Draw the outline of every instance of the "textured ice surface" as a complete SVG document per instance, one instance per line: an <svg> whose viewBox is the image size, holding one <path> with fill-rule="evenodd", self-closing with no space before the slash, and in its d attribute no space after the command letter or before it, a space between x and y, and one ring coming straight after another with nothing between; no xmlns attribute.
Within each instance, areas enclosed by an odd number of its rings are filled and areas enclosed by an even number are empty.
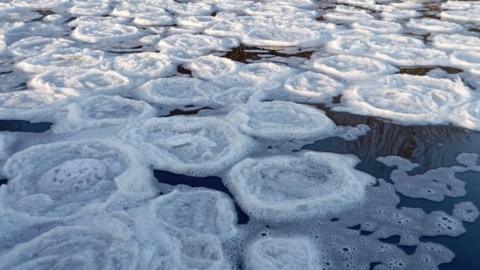
<svg viewBox="0 0 480 270"><path fill-rule="evenodd" d="M138 91L135 94L145 100L162 105L177 106L186 106L190 105L203 106L207 106L213 103L212 97L220 91L214 84L194 78L176 77L170 77L168 78L161 78L152 80L139 87Z"/></svg>
<svg viewBox="0 0 480 270"><path fill-rule="evenodd" d="M135 76L151 78L160 77L166 76L172 74L174 70L174 65L171 60L167 54L145 52L143 53L129 54L115 57L113 61L113 65L114 69L123 74L129 76Z"/></svg>
<svg viewBox="0 0 480 270"><path fill-rule="evenodd" d="M190 117L176 116L167 118L153 118L143 122L137 127L133 126L126 129L122 135L125 140L140 149L149 158L156 168L189 175L214 175L224 170L246 156L252 149L254 142L248 137L242 134L231 124L221 119L210 117Z"/></svg>
<svg viewBox="0 0 480 270"><path fill-rule="evenodd" d="M68 40L59 38L52 38L36 36L28 37L29 38L22 39L14 43L9 46L9 50L15 55L19 57L31 57L39 55L48 51L53 50L59 48L64 48L72 46L74 43Z"/></svg>
<svg viewBox="0 0 480 270"><path fill-rule="evenodd" d="M227 185L244 211L253 216L262 219L277 220L291 220L316 216L322 216L332 212L338 212L362 202L365 192L365 187L373 183L374 178L353 168L359 161L352 156L327 153L306 152L293 156L276 156L256 159L248 158L242 161L233 167L225 181Z"/></svg>
<svg viewBox="0 0 480 270"><path fill-rule="evenodd" d="M237 233L235 212L233 204L230 198L218 191L206 190L200 190L182 191L174 190L168 194L155 199L150 207L152 212L155 216L162 226L172 230L178 234L200 233L205 234L213 234L224 240L233 237Z"/></svg>
<svg viewBox="0 0 480 270"><path fill-rule="evenodd" d="M479 51L480 49L478 46L480 39L479 37L460 34L441 34L433 37L433 46L443 49L452 50L458 50Z"/></svg>
<svg viewBox="0 0 480 270"><path fill-rule="evenodd" d="M340 78L347 80L362 80L370 78L372 76L377 77L394 73L398 70L391 65L365 57L359 57L343 55L337 55L329 57L321 58L312 60L312 65L314 70Z"/></svg>
<svg viewBox="0 0 480 270"><path fill-rule="evenodd" d="M76 47L60 48L45 52L37 56L28 58L18 63L17 67L27 72L38 73L50 70L58 70L62 71L69 70L73 70L83 68L97 68L103 64L104 58L104 54L102 51L86 49L82 49Z"/></svg>
<svg viewBox="0 0 480 270"><path fill-rule="evenodd" d="M237 108L228 115L227 119L239 127L242 132L255 137L278 140L322 138L333 136L335 132L335 124L321 111L308 106L284 101L274 101L268 102L251 103Z"/></svg>
<svg viewBox="0 0 480 270"><path fill-rule="evenodd" d="M272 237L257 240L248 247L246 258L247 269L252 270L258 270L279 269L286 270L288 269L295 270L299 269L310 270L318 269L317 255L318 251L315 245L307 239L299 238L278 238Z"/></svg>
<svg viewBox="0 0 480 270"><path fill-rule="evenodd" d="M12 156L6 163L3 169L3 173L10 181L6 191L7 195L1 198L8 207L20 211L38 215L66 215L73 214L86 205L105 201L116 190L134 196L150 196L155 193L149 172L143 168L136 153L115 141L88 140L63 142L33 146ZM133 174L138 176L132 178Z"/></svg>
<svg viewBox="0 0 480 270"><path fill-rule="evenodd" d="M454 82L450 80L408 75L391 75L382 78L377 81L354 86L344 92L342 99L343 103L339 110L382 117L405 124L448 123L454 109L463 104L471 99L471 91L459 81ZM452 121L456 121L455 117Z"/></svg>
<svg viewBox="0 0 480 270"><path fill-rule="evenodd" d="M106 71L95 69L81 70L83 69L75 69L77 70L57 71L51 71L40 74L33 77L29 84L31 88L43 91L48 91L80 96L83 95L89 95L101 93L112 93L117 94L127 89L130 85L130 80L118 73L110 70Z"/></svg>
<svg viewBox="0 0 480 270"><path fill-rule="evenodd" d="M334 79L323 74L309 71L307 71L291 77L284 83L284 89L289 96L289 100L312 103L329 103L332 98L342 93L345 87L344 84Z"/></svg>
<svg viewBox="0 0 480 270"><path fill-rule="evenodd" d="M67 111L65 116L59 116L56 124L53 129L59 133L76 131L89 128L95 128L109 126L124 125L130 122L138 121L155 116L156 110L146 102L124 98L119 96L108 96L100 95L87 98L77 102L74 102L66 106Z"/></svg>

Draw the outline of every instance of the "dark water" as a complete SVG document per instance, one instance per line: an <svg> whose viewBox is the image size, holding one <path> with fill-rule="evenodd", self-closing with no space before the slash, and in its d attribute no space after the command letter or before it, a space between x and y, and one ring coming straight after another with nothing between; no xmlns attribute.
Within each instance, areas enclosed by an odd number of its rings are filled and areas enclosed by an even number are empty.
<svg viewBox="0 0 480 270"><path fill-rule="evenodd" d="M20 132L39 133L46 131L50 129L52 125L52 123L45 122L33 123L28 121L20 120L0 120L0 131Z"/></svg>

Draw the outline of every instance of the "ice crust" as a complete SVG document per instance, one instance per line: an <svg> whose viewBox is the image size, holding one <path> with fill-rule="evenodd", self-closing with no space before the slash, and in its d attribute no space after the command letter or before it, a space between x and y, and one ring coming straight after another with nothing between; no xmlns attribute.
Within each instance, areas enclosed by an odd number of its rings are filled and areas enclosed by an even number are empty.
<svg viewBox="0 0 480 270"><path fill-rule="evenodd" d="M217 0L187 1L159 0L13 0L0 2L0 117L2 130L0 134L0 269L138 269L177 270L352 269L438 269L440 264L451 262L455 254L448 247L435 243L437 237L456 237L467 232L479 217L478 206L464 198L469 189L457 174L480 171L477 153L463 153L457 156L455 165L421 171L422 166L397 156L372 157L390 169L384 180L361 172L366 162L352 155L300 150L305 144L338 136L353 142L379 126L341 126L335 123L349 113L377 117L376 121L390 121L407 126L452 125L480 132L480 38L479 1L434 1L348 0L328 1L298 0L257 1ZM26 120L25 128L43 121L52 128L42 133L8 131L10 120ZM456 203L446 210L402 206L404 202L420 200L449 203L452 196Z"/></svg>
<svg viewBox="0 0 480 270"><path fill-rule="evenodd" d="M261 219L282 220L289 220L307 218L314 216L323 216L331 212L338 212L362 201L366 187L373 183L374 179L367 174L354 170L354 166L359 162L357 158L351 156L328 153L305 152L294 156L278 156L256 159L248 158L240 162L232 168L225 182L242 208L250 215Z"/></svg>

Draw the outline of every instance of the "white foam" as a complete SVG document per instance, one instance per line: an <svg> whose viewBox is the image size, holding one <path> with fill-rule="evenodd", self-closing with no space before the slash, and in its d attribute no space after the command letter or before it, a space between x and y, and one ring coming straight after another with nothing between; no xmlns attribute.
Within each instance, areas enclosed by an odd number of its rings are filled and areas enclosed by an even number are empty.
<svg viewBox="0 0 480 270"><path fill-rule="evenodd" d="M147 101L162 105L175 106L185 106L189 105L204 106L213 105L212 96L220 91L216 86L211 83L194 78L176 77L170 77L168 78L161 78L152 80L142 85L134 94Z"/></svg>
<svg viewBox="0 0 480 270"><path fill-rule="evenodd" d="M337 213L349 208L363 200L365 195L365 188L374 182L374 178L353 168L360 162L357 158L352 156L329 153L309 152L303 152L299 154L286 156L274 156L262 158L248 158L238 163L232 168L224 182L244 211L256 218L279 221L304 219L314 217L320 217L333 213Z"/></svg>
<svg viewBox="0 0 480 270"><path fill-rule="evenodd" d="M250 103L239 107L231 112L226 118L239 127L241 131L249 135L265 139L284 140L319 139L334 136L336 129L335 124L325 115L323 111L304 105L283 101L273 101L269 102Z"/></svg>
<svg viewBox="0 0 480 270"><path fill-rule="evenodd" d="M455 82L447 79L438 79L424 76L400 75L391 75L382 78L376 81L354 86L345 91L342 97L342 106L333 109L343 111L365 115L371 115L390 119L401 124L436 124L449 123L452 111L458 106L468 101L471 97L470 90L459 81Z"/></svg>
<svg viewBox="0 0 480 270"><path fill-rule="evenodd" d="M155 116L156 110L148 104L144 102L125 98L118 96L108 96L100 95L84 99L77 102L73 102L66 107L68 113L63 117L59 117L52 130L57 133L72 132L88 128L95 128L108 126L123 125Z"/></svg>
<svg viewBox="0 0 480 270"><path fill-rule="evenodd" d="M326 57L313 59L311 63L314 70L347 80L364 80L370 78L371 76L378 77L395 73L398 69L388 64L369 58L344 55L337 55Z"/></svg>
<svg viewBox="0 0 480 270"><path fill-rule="evenodd" d="M6 199L8 207L35 215L68 215L73 214L86 205L103 202L114 192L118 189L121 193L137 197L153 196L156 192L151 174L140 162L136 153L129 148L121 145L118 141L108 140L86 140L84 141L70 141L39 145L33 146L15 154L7 161L3 169L4 174L9 179Z"/></svg>
<svg viewBox="0 0 480 270"><path fill-rule="evenodd" d="M246 252L246 270L268 270L272 269L285 270L311 270L318 269L319 266L317 257L319 252L317 248L309 239L300 237L289 238L271 237L259 239L249 246Z"/></svg>
<svg viewBox="0 0 480 270"><path fill-rule="evenodd" d="M289 100L304 102L319 103L329 103L333 97L339 95L345 87L344 84L323 74L307 71L291 77L284 83L284 90L289 94Z"/></svg>
<svg viewBox="0 0 480 270"><path fill-rule="evenodd" d="M196 189L198 190L182 191L175 190L152 201L150 208L153 214L162 226L174 231L177 234L212 234L217 236L224 241L231 238L237 234L235 209L233 203L230 198L221 192L204 189Z"/></svg>
<svg viewBox="0 0 480 270"><path fill-rule="evenodd" d="M137 127L126 128L122 135L124 139L140 149L153 164L156 168L182 174L203 176L216 175L247 155L254 146L254 142L249 138L239 133L234 126L220 119L212 117L191 117L176 116L165 118L152 118L142 123Z"/></svg>

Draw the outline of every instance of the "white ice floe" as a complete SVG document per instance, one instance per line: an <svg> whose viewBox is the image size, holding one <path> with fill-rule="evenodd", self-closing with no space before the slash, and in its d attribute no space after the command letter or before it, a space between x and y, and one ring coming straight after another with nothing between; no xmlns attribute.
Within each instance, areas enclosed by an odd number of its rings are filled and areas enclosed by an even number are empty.
<svg viewBox="0 0 480 270"><path fill-rule="evenodd" d="M204 106L212 105L214 103L212 100L212 96L220 92L219 88L212 83L194 78L178 77L171 77L167 78L161 78L152 80L142 85L134 94L135 95L147 101L168 106L185 106L189 105Z"/></svg>
<svg viewBox="0 0 480 270"><path fill-rule="evenodd" d="M85 206L106 201L111 194L117 190L126 195L137 197L152 196L157 192L152 180L151 172L143 166L136 152L117 141L109 140L80 140L38 145L26 149L13 155L6 163L3 169L4 174L9 178L7 189L7 196L2 198L7 206L18 211L26 212L36 215L69 215L75 213Z"/></svg>
<svg viewBox="0 0 480 270"><path fill-rule="evenodd" d="M333 97L339 95L344 90L345 86L344 84L323 74L307 71L291 77L284 83L284 89L287 93L289 97L287 98L290 100L302 102L317 103L329 103Z"/></svg>
<svg viewBox="0 0 480 270"><path fill-rule="evenodd" d="M480 131L480 100L477 99L455 108L452 121L456 124L455 125L461 126L469 129L476 130Z"/></svg>
<svg viewBox="0 0 480 270"><path fill-rule="evenodd" d="M400 24L392 21L388 21L371 19L369 20L361 20L356 22L352 24L352 28L365 31L368 33L374 33L387 34L398 33L402 31L404 27Z"/></svg>
<svg viewBox="0 0 480 270"><path fill-rule="evenodd" d="M40 91L48 91L67 94L76 96L113 93L117 94L128 89L131 85L131 81L126 77L121 75L115 71L107 70L90 69L86 70L82 69L75 69L77 70L55 71L50 71L34 76L29 83L29 86Z"/></svg>
<svg viewBox="0 0 480 270"><path fill-rule="evenodd" d="M118 96L108 96L101 95L91 97L69 104L66 108L67 112L65 116L57 117L57 121L52 130L57 133L71 132L89 128L94 128L112 126L124 125L130 122L137 121L155 116L156 110L148 104L142 101L138 101L133 99L129 99Z"/></svg>
<svg viewBox="0 0 480 270"><path fill-rule="evenodd" d="M433 46L441 49L454 50L454 51L461 50L476 51L480 51L480 46L477 45L480 44L480 39L479 37L463 35L464 34L441 34L433 37Z"/></svg>
<svg viewBox="0 0 480 270"><path fill-rule="evenodd" d="M480 51L455 51L450 54L450 60L453 65L458 66L464 68L479 69L480 67Z"/></svg>
<svg viewBox="0 0 480 270"><path fill-rule="evenodd" d="M418 19L411 19L407 24L407 26L411 27L411 28L423 30L431 33L442 32L458 32L463 30L463 27L460 25L455 23L429 18L420 18Z"/></svg>
<svg viewBox="0 0 480 270"><path fill-rule="evenodd" d="M289 46L304 47L319 47L325 44L329 39L330 35L326 32L322 32L317 29L313 29L297 27L282 28L276 27L266 27L251 30L242 37L242 43L252 46L265 47L285 47Z"/></svg>
<svg viewBox="0 0 480 270"><path fill-rule="evenodd" d="M298 237L285 238L283 237L265 237L257 240L247 247L246 256L246 270L268 270L272 269L283 270L310 270L319 269L320 265L318 263L319 252L317 248L308 238Z"/></svg>
<svg viewBox="0 0 480 270"><path fill-rule="evenodd" d="M248 137L239 133L234 126L223 120L212 117L193 117L175 116L166 118L152 118L142 123L137 127L129 127L121 134L124 139L144 152L146 158L149 158L156 168L182 174L201 176L216 175L244 157L253 150L254 142Z"/></svg>
<svg viewBox="0 0 480 270"><path fill-rule="evenodd" d="M19 40L9 46L9 49L15 56L24 58L36 56L49 51L59 48L63 48L72 47L75 43L67 39L59 38L53 38L34 36Z"/></svg>
<svg viewBox="0 0 480 270"><path fill-rule="evenodd" d="M146 52L142 52L140 53L128 54L115 57L112 61L114 70L128 76L143 77L147 78L164 77L172 74L175 70L175 65L167 54L160 53Z"/></svg>
<svg viewBox="0 0 480 270"><path fill-rule="evenodd" d="M235 165L223 181L232 193L242 209L250 215L257 218L277 221L296 220L304 218L321 217L327 214L340 212L362 202L365 196L365 188L374 182L374 177L353 169L360 161L354 156L330 153L308 152L303 152L299 154L286 156L275 156L260 158L248 158Z"/></svg>
<svg viewBox="0 0 480 270"><path fill-rule="evenodd" d="M126 39L137 38L141 35L140 30L134 26L114 22L105 20L101 20L97 21L87 22L80 21L75 29L71 35L74 39L85 42L89 43L112 42L116 42L121 41Z"/></svg>
<svg viewBox="0 0 480 270"><path fill-rule="evenodd" d="M421 66L448 65L448 57L446 53L442 51L436 49L428 48L420 48L400 47L394 50L385 49L379 50L373 53L373 57L398 66Z"/></svg>
<svg viewBox="0 0 480 270"><path fill-rule="evenodd" d="M37 56L28 58L16 64L18 68L24 71L34 73L39 73L51 70L56 70L60 71L92 68L98 68L105 64L106 60L102 51L78 48L74 47L64 48L60 47L46 52Z"/></svg>
<svg viewBox="0 0 480 270"><path fill-rule="evenodd" d="M213 97L212 99L215 104L220 106L224 109L230 110L240 105L253 102L258 102L266 98L267 94L263 91L261 89L249 87L232 87Z"/></svg>
<svg viewBox="0 0 480 270"><path fill-rule="evenodd" d="M73 15L90 16L97 16L106 15L110 13L111 7L111 0L72 0L71 5L67 11Z"/></svg>
<svg viewBox="0 0 480 270"><path fill-rule="evenodd" d="M19 91L15 92L10 92L0 93L0 118L7 119L41 120L51 120L56 113L60 108L61 105L65 105L70 97L68 95L57 93L53 93L49 91Z"/></svg>
<svg viewBox="0 0 480 270"><path fill-rule="evenodd" d="M186 64L185 67L192 71L192 75L195 77L208 80L213 80L215 83L215 79L223 76L227 76L232 73L238 70L240 65L238 63L227 58L211 55L206 56L202 56L194 59Z"/></svg>
<svg viewBox="0 0 480 270"><path fill-rule="evenodd" d="M232 38L219 38L201 34L175 34L167 37L163 39L157 44L157 48L161 50L178 51L195 51L200 53L205 54L211 51L227 51L232 48L237 47L239 44L237 40Z"/></svg>
<svg viewBox="0 0 480 270"><path fill-rule="evenodd" d="M480 12L480 5L476 4L478 5L463 10L459 9L451 10L445 10L440 13L442 19L457 21L465 23L480 23L480 18L478 15Z"/></svg>
<svg viewBox="0 0 480 270"><path fill-rule="evenodd" d="M111 225L103 229L91 228L84 226L74 226L68 227L60 226L38 236L29 241L17 245L0 256L0 268L5 269L45 270L56 269L91 269L122 270L137 269L140 259L140 248L139 244L124 237L119 233L113 233L108 230Z"/></svg>
<svg viewBox="0 0 480 270"><path fill-rule="evenodd" d="M344 55L336 55L334 56L312 59L311 64L314 70L320 72L340 78L347 80L364 80L370 78L371 76L376 77L380 77L384 75L393 74L399 70L393 66L380 61L365 57L360 57Z"/></svg>
<svg viewBox="0 0 480 270"><path fill-rule="evenodd" d="M315 109L310 106L283 101L273 101L267 102L250 103L239 107L232 111L226 118L239 127L242 132L252 136L265 139L284 140L318 139L335 136L336 130L336 125L321 110Z"/></svg>
<svg viewBox="0 0 480 270"><path fill-rule="evenodd" d="M398 123L405 124L445 124L451 121L451 114L455 108L467 102L471 99L471 91L460 81L453 81L446 79L438 79L425 76L399 75L390 75L375 81L353 86L344 92L342 99L342 106L334 109L365 115L370 115L390 119Z"/></svg>
<svg viewBox="0 0 480 270"><path fill-rule="evenodd" d="M227 240L237 234L235 209L233 203L230 198L221 192L204 189L195 189L197 190L181 191L175 190L152 201L150 208L153 214L162 226L169 229L178 234L194 234L198 233L205 234L212 234L217 236L222 240Z"/></svg>
<svg viewBox="0 0 480 270"><path fill-rule="evenodd" d="M173 248L179 256L181 264L179 265L177 269L182 270L219 270L232 269L227 260L222 248L222 244L217 236L210 234L194 234L190 235L182 235L175 240L177 240L176 244ZM168 270L172 268L164 268Z"/></svg>

